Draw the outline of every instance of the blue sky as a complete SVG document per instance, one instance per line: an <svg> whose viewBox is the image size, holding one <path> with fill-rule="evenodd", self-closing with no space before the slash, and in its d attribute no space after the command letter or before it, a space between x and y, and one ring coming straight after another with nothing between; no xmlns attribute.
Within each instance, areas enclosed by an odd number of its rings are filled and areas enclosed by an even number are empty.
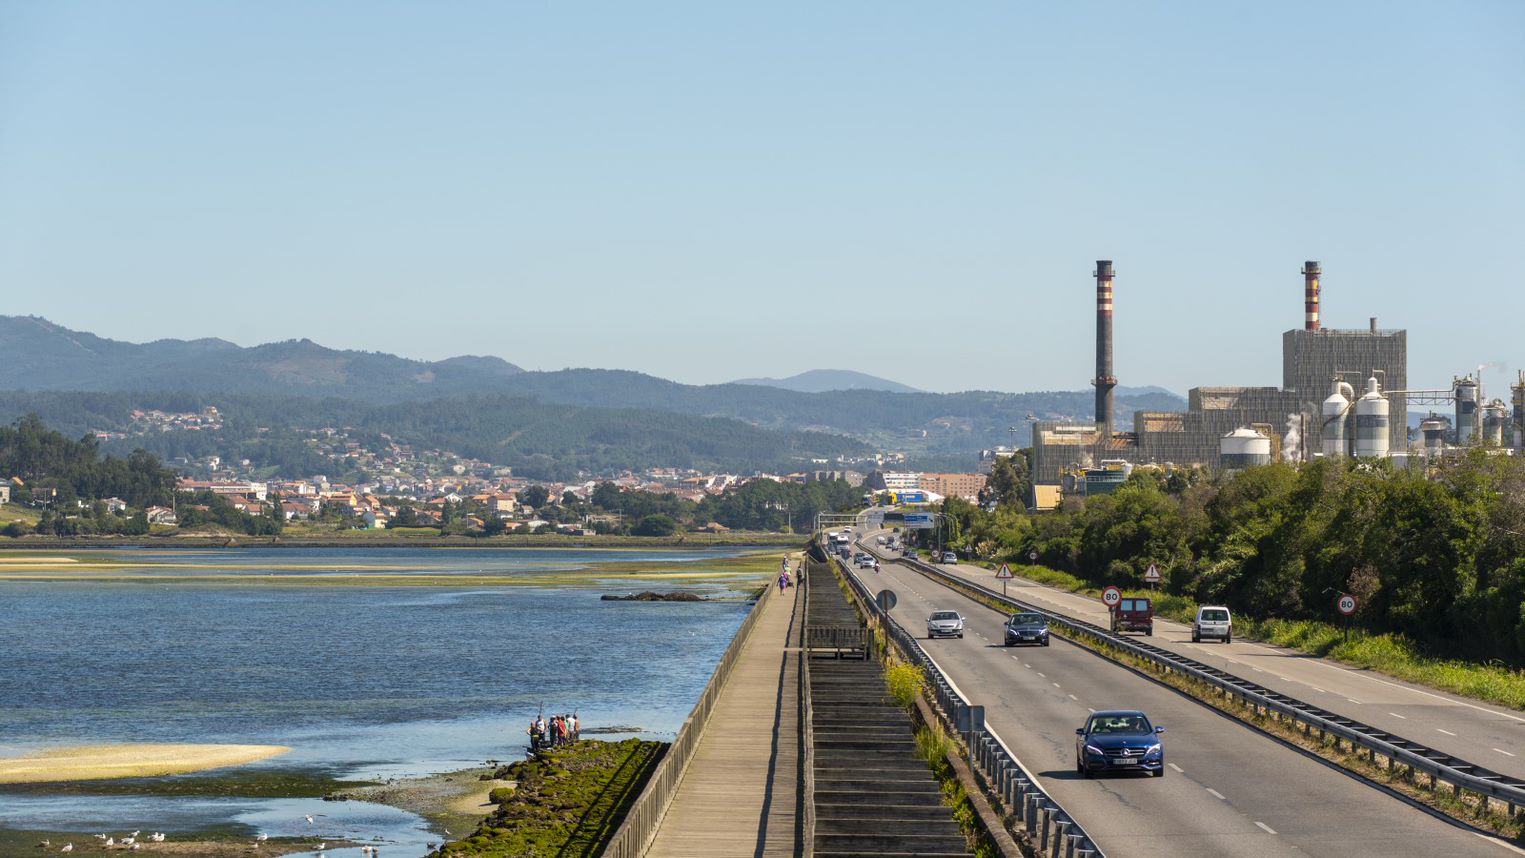
<svg viewBox="0 0 1525 858"><path fill-rule="evenodd" d="M1084 388L1093 374L1093 260L1116 260L1117 374L1125 385L1279 384L1280 332L1302 324L1302 260L1323 262L1325 326L1408 328L1411 385L1435 385L1486 362L1494 390L1525 361L1519 326L1525 315L1525 2L670 3L0 2L0 313L36 315L116 339L218 336L246 345L292 337L431 360L461 353L496 354L528 368L620 367L700 384L821 367L857 368L930 390Z"/></svg>

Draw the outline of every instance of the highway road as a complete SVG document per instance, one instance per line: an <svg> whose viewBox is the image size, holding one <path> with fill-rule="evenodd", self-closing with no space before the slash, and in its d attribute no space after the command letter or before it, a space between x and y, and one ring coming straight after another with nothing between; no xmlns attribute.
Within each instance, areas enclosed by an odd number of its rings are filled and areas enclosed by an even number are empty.
<svg viewBox="0 0 1525 858"><path fill-rule="evenodd" d="M1397 855L1504 856L1525 852L1436 817L1145 678L1059 638L1049 647L1006 648L1000 644L1004 617L899 564L884 564L883 572L860 571L870 592L891 588L900 599L892 615L909 630L924 634L926 616L934 609L956 609L968 618L966 638L924 642L929 654L968 698L986 706L986 722L1112 858L1132 856L1393 856ZM1140 708L1165 727L1166 777L1118 776L1083 779L1075 772L1074 732L1091 709Z"/></svg>
<svg viewBox="0 0 1525 858"><path fill-rule="evenodd" d="M1372 671L1356 669L1289 649L1238 639L1229 645L1214 641L1192 644L1189 626L1157 619L1150 643L1249 680L1270 689L1509 776L1525 779L1525 714L1392 679ZM1050 611L1106 627L1107 611L1099 600L1058 590L1019 578L1008 581L1007 595ZM1000 584L993 571L965 564L949 564L938 568L999 592ZM874 534L868 534L863 543L874 550Z"/></svg>

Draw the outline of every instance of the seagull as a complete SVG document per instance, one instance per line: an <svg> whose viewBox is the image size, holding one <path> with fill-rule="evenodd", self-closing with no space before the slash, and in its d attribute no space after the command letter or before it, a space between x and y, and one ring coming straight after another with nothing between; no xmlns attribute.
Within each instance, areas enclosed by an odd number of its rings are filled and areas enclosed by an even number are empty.
<svg viewBox="0 0 1525 858"><path fill-rule="evenodd" d="M60 852L71 852L75 849L71 841L61 848Z"/></svg>
<svg viewBox="0 0 1525 858"><path fill-rule="evenodd" d="M255 841L261 843L267 840L269 835L266 833L261 832L256 836Z"/></svg>
<svg viewBox="0 0 1525 858"><path fill-rule="evenodd" d="M130 836L133 838L135 838L139 835L140 831L138 830L133 831Z"/></svg>
<svg viewBox="0 0 1525 858"><path fill-rule="evenodd" d="M164 842L166 839L166 835L161 832L156 832L150 835L150 839L154 842Z"/></svg>
<svg viewBox="0 0 1525 858"><path fill-rule="evenodd" d="M45 849L50 846L50 840L44 839L38 843L38 848L43 848Z"/></svg>
<svg viewBox="0 0 1525 858"><path fill-rule="evenodd" d="M104 845L108 847L115 845L115 837L109 837L104 841Z"/></svg>
<svg viewBox="0 0 1525 858"><path fill-rule="evenodd" d="M310 814L303 816L308 824L314 824L314 817Z"/></svg>
<svg viewBox="0 0 1525 858"><path fill-rule="evenodd" d="M318 844L316 848L317 851L324 851L326 848L326 842Z"/></svg>

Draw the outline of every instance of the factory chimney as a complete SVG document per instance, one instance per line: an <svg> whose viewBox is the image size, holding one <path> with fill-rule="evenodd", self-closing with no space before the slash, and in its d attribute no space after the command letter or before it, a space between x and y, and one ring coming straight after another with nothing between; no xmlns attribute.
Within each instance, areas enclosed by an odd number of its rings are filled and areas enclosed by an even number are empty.
<svg viewBox="0 0 1525 858"><path fill-rule="evenodd" d="M1112 326L1113 304L1113 263L1109 260L1098 260L1094 274L1096 280L1097 352L1097 374L1093 382L1096 388L1095 419L1103 434L1103 440L1110 440L1114 427L1114 414L1113 391L1118 381L1113 374L1113 349Z"/></svg>
<svg viewBox="0 0 1525 858"><path fill-rule="evenodd" d="M1319 262L1310 260L1305 262L1302 272L1305 278L1305 330L1314 331L1320 330L1320 282L1321 268Z"/></svg>

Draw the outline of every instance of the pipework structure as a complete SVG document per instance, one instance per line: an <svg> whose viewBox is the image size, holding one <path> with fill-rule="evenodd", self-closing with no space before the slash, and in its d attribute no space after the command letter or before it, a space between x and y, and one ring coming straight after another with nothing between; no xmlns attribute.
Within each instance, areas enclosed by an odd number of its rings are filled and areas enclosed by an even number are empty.
<svg viewBox="0 0 1525 858"><path fill-rule="evenodd" d="M1095 420L1103 434L1103 438L1110 438L1114 431L1114 390L1117 385L1117 379L1113 373L1113 264L1111 260L1098 260L1093 275L1096 281L1096 377L1092 380L1095 387Z"/></svg>

